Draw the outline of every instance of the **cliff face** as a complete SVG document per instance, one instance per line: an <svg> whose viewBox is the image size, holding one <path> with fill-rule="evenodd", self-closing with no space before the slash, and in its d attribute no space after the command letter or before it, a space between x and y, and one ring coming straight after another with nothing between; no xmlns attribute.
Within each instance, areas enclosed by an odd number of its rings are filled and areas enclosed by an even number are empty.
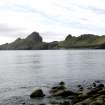
<svg viewBox="0 0 105 105"><path fill-rule="evenodd" d="M76 37L69 34L65 39L64 41L59 41L61 42L56 41L49 43L43 42L43 40L41 36L40 36L38 32L34 32L32 33L24 39L19 38L17 39L13 42L8 44L8 43L1 45L0 46L0 50L41 50L46 49L44 50L51 49L56 49L63 48L67 49L72 48L88 48L101 49L105 49L105 36L101 36L90 34L86 34Z"/></svg>
<svg viewBox="0 0 105 105"><path fill-rule="evenodd" d="M30 40L32 42L41 43L43 40L41 36L40 36L38 32L34 32L32 33L28 36L27 36L25 40L29 41Z"/></svg>

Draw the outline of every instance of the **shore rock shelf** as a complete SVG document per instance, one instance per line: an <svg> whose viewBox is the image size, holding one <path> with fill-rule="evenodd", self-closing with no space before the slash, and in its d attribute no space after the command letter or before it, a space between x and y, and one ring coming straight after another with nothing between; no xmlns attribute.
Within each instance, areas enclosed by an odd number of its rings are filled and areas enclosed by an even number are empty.
<svg viewBox="0 0 105 105"><path fill-rule="evenodd" d="M63 105L66 105L67 103L69 103L68 105L70 104L71 105L105 105L105 89L104 84L100 83L98 83L98 84L94 82L93 84L92 82L91 88L88 88L86 92L86 88L85 90L82 85L78 85L77 88L78 86L78 91L75 92L69 89L64 82L59 82L61 83L57 83L59 84L51 88L49 92L50 96L50 98L56 97L60 97L64 99L62 100L65 100ZM36 90L33 92L32 93L30 96L32 98L37 98L39 97L44 98L45 95L46 97L48 96L44 94L43 90L39 89L37 90ZM68 102L65 103L66 99L71 100L71 103ZM61 105L60 103L56 105Z"/></svg>
<svg viewBox="0 0 105 105"><path fill-rule="evenodd" d="M38 89L34 91L30 96L31 98L44 97L45 96L42 90L40 89Z"/></svg>

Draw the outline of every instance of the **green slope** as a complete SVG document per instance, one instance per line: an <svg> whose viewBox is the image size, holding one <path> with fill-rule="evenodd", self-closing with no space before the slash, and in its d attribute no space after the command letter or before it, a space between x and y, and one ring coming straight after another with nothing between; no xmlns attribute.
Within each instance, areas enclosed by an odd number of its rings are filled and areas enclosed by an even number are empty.
<svg viewBox="0 0 105 105"><path fill-rule="evenodd" d="M59 46L62 48L101 48L105 43L105 36L101 36L89 34L86 34L76 37L69 35L68 35L64 41L59 42Z"/></svg>
<svg viewBox="0 0 105 105"><path fill-rule="evenodd" d="M59 41L61 42L55 41L50 43L44 42L43 41L42 37L40 36L38 32L34 32L32 33L24 39L19 38L17 39L13 42L8 44L9 43L1 45L0 46L0 50L38 50L43 49L41 50L46 49L46 50L49 49L56 49L63 48L67 49L72 48L84 48L99 49L105 49L105 38L104 34L103 36L101 36L90 34L84 34L80 36L77 37L70 35L67 36L64 41Z"/></svg>

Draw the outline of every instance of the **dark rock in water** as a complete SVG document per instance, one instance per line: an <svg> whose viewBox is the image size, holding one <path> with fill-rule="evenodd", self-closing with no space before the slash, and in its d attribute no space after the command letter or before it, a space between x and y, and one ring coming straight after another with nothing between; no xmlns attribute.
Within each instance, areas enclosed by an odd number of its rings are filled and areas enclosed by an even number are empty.
<svg viewBox="0 0 105 105"><path fill-rule="evenodd" d="M59 90L56 92L52 93L52 96L57 96L66 97L75 95L77 94L69 90Z"/></svg>
<svg viewBox="0 0 105 105"><path fill-rule="evenodd" d="M25 105L25 102L23 102L22 105Z"/></svg>
<svg viewBox="0 0 105 105"><path fill-rule="evenodd" d="M30 95L31 98L44 97L45 96L42 90L40 89L36 90Z"/></svg>
<svg viewBox="0 0 105 105"><path fill-rule="evenodd" d="M65 82L62 81L58 84L61 85L65 85Z"/></svg>
<svg viewBox="0 0 105 105"><path fill-rule="evenodd" d="M104 88L104 84L99 84L99 85L92 89L91 90L91 91L86 94L91 95L97 94L96 93Z"/></svg>
<svg viewBox="0 0 105 105"><path fill-rule="evenodd" d="M82 87L82 85L77 85L77 87Z"/></svg>
<svg viewBox="0 0 105 105"><path fill-rule="evenodd" d="M83 91L84 89L82 85L77 85L77 86L79 89L79 91Z"/></svg>
<svg viewBox="0 0 105 105"><path fill-rule="evenodd" d="M90 86L87 87L88 91L89 90L93 88Z"/></svg>
<svg viewBox="0 0 105 105"><path fill-rule="evenodd" d="M80 86L79 91L83 91L83 89L85 88L81 87Z"/></svg>
<svg viewBox="0 0 105 105"><path fill-rule="evenodd" d="M74 92L69 90L65 87L65 83L62 81L56 86L51 88L50 92L51 94L51 96L55 96L58 97L56 96L66 97L76 95L76 93L74 93Z"/></svg>
<svg viewBox="0 0 105 105"><path fill-rule="evenodd" d="M50 93L54 93L60 90L65 90L67 88L64 86L54 86L56 87L52 87L52 90L51 88Z"/></svg>
<svg viewBox="0 0 105 105"><path fill-rule="evenodd" d="M100 84L96 87L102 89L104 88L104 84Z"/></svg>
<svg viewBox="0 0 105 105"><path fill-rule="evenodd" d="M97 86L95 82L93 83L93 87L96 87Z"/></svg>
<svg viewBox="0 0 105 105"><path fill-rule="evenodd" d="M94 81L97 83L98 83L102 82L99 80Z"/></svg>

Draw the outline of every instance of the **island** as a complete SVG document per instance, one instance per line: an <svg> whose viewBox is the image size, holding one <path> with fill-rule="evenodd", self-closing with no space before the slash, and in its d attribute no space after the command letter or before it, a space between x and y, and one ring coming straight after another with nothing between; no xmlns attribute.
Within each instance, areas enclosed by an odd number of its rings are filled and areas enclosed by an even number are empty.
<svg viewBox="0 0 105 105"><path fill-rule="evenodd" d="M0 46L0 50L41 50L56 49L105 49L105 35L99 36L100 35L89 34L85 34L75 37L77 36L72 36L71 34L67 35L67 37L62 41L55 41L51 42L47 43L49 42L44 42L43 39L38 32L33 32L25 38L24 39L18 38L13 42L12 43L8 43L1 45Z"/></svg>

